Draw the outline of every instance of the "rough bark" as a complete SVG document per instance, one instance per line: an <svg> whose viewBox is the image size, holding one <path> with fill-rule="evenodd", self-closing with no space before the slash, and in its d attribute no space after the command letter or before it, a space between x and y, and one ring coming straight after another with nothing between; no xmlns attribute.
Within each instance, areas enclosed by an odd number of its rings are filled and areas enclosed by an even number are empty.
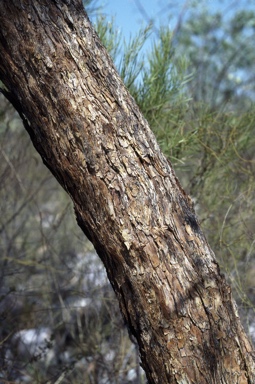
<svg viewBox="0 0 255 384"><path fill-rule="evenodd" d="M251 347L240 323L231 295L231 291L220 271L214 255L201 231L190 200L181 187L170 165L160 151L155 139L134 101L125 88L85 14L80 0L67 1L53 0L0 0L0 77L5 87L4 93L19 112L35 147L41 155L44 162L73 200L78 223L95 247L106 268L109 279L118 298L123 316L130 330L138 342L142 361L149 383L194 383L199 384L210 383L253 384L255 380L255 370Z"/></svg>

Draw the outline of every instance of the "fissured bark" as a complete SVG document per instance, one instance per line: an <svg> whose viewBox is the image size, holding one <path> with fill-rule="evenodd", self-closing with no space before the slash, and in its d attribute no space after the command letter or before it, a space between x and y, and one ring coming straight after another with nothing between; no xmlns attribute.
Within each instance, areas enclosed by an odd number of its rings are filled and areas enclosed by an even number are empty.
<svg viewBox="0 0 255 384"><path fill-rule="evenodd" d="M80 0L0 0L0 78L4 85L3 92L16 108L23 119L25 127L44 162L73 200L78 223L95 247L106 268L109 279L119 300L121 311L130 330L138 342L142 361L149 383L216 384L255 384L255 379L251 346L241 326L231 295L231 291L220 271L214 255L200 229L191 201L180 185L171 166L160 151L155 139L134 101L125 88L104 48L101 44L84 11Z"/></svg>

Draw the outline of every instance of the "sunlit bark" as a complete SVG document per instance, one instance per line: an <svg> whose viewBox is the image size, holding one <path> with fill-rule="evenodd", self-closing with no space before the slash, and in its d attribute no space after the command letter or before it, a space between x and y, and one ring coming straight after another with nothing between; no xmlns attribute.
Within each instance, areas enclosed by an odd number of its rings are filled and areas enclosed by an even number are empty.
<svg viewBox="0 0 255 384"><path fill-rule="evenodd" d="M122 314L131 332L138 341L143 367L146 372L149 383L203 383L253 384L255 380L251 347L243 331L231 297L231 292L201 231L190 200L179 184L171 167L161 152L152 133L134 101L125 88L85 14L80 0L65 1L55 0L0 0L0 78L5 87L3 92L19 112L35 147L41 155L44 162L73 200L78 223L95 247L106 268L108 276L119 301Z"/></svg>

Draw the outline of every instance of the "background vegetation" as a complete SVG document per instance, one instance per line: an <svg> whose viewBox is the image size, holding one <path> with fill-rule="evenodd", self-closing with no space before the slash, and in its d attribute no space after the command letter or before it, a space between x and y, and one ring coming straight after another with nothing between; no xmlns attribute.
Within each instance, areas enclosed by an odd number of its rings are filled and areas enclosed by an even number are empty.
<svg viewBox="0 0 255 384"><path fill-rule="evenodd" d="M255 12L246 8L232 9L228 15L213 13L204 7L191 7L173 32L166 24L155 30L153 20L129 41L125 41L113 20L108 20L93 1L85 1L87 8L101 38L114 59L117 69L149 122L164 152L173 165L181 182L193 199L202 226L221 266L230 280L244 326L255 342L255 264L254 260L255 160L254 154L255 140L255 52L253 48L255 39ZM135 346L130 340L119 314L118 305L106 277L103 267L90 244L77 226L69 200L43 165L32 145L16 113L2 96L0 100L0 317L0 383L45 383L138 384L145 383L145 377L139 366L139 357ZM148 39L153 42L148 48Z"/></svg>

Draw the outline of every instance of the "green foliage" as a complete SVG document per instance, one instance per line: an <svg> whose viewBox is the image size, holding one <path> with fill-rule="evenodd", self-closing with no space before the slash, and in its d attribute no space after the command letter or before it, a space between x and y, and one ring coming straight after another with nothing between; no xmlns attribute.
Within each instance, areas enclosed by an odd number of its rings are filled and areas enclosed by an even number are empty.
<svg viewBox="0 0 255 384"><path fill-rule="evenodd" d="M187 85L187 90L197 102L205 102L213 108L220 109L228 107L230 103L240 110L244 108L249 108L250 103L255 97L255 81L254 77L255 61L255 53L253 48L253 44L255 37L255 14L254 10L248 9L242 9L230 14L214 13L204 7L200 13L195 7L188 17L186 22L180 29L177 37L178 55L185 55L189 63L188 68L188 73L194 74L192 81Z"/></svg>
<svg viewBox="0 0 255 384"><path fill-rule="evenodd" d="M97 19L95 27L100 38L115 62L117 69L125 84L135 99L153 129L155 119L162 115L166 119L173 115L169 104L180 103L185 99L181 92L185 83L189 81L189 77L184 74L186 70L186 60L174 57L174 51L172 41L172 31L167 27L162 27L159 32L157 39L153 42L152 47L148 48L148 41L151 37L152 31L151 25L143 28L133 37L131 37L127 43L121 33L115 25L114 20L107 21L105 17L101 17Z"/></svg>
<svg viewBox="0 0 255 384"><path fill-rule="evenodd" d="M107 20L105 16L101 15L96 19L94 26L101 41L103 43L107 50L110 55L111 55L112 59L116 61L120 53L120 48L122 41L122 37L120 32L116 27L114 23L114 19L108 20Z"/></svg>
<svg viewBox="0 0 255 384"><path fill-rule="evenodd" d="M192 195L203 228L220 263L230 279L244 320L247 314L247 308L253 309L255 303L253 292L255 285L252 279L255 273L254 230L255 225L254 218L255 160L254 156L255 118L255 109L253 105L255 94L254 68L255 54L253 47L255 29L254 26L255 14L253 10L238 10L227 17L220 13L209 12L204 6L200 14L195 7L180 27L173 43L173 32L167 27L162 27L149 51L142 50L142 60L137 51L144 46L146 40L139 45L139 37L133 39L133 44L124 47L127 49L126 57L132 58L133 62L122 60L119 71L154 132L165 154L169 157L184 187ZM118 54L114 56L118 67L121 42L121 38L118 42ZM150 24L150 34L153 29Z"/></svg>
<svg viewBox="0 0 255 384"><path fill-rule="evenodd" d="M172 45L172 33L169 28L161 28L157 41L153 45L145 60L146 64L141 75L141 81L138 86L136 100L142 111L153 129L155 127L159 124L157 120L159 116L166 118L170 117L171 112L170 111L170 106L177 100L183 81L184 83L183 75L185 68L185 62L179 59L177 63L173 61L174 51Z"/></svg>
<svg viewBox="0 0 255 384"><path fill-rule="evenodd" d="M255 266L254 236L255 220L255 161L254 54L255 13L250 9L238 10L227 19L220 13L212 14L203 6L201 13L195 7L175 35L168 26L162 26L152 42L153 24L141 29L138 34L125 41L115 23L101 15L96 2L90 0L85 2L96 19L95 26L98 34L114 60L119 72L154 132L165 154L171 161L183 186L192 196L203 229L223 269L231 281L244 324L249 325L249 316L254 312ZM1 253L0 264L0 307L2 319L0 364L2 369L1 378L12 380L22 376L28 382L56 382L61 379L63 383L99 383L99 377L107 377L110 383L125 383L128 370L137 367L136 354L118 315L118 306L108 285L97 286L96 277L103 267L92 258L93 251L76 225L72 210L66 196L43 166L22 129L17 116L6 102L1 98L0 121L0 212ZM49 342L58 351L59 359L69 356L66 361L50 362L36 357L20 361L17 354L12 355L12 365L3 358L11 344L13 335L19 330L49 326L54 332ZM76 299L92 300L84 309L75 307ZM91 266L95 266L93 282L89 280ZM112 361L107 354L111 349L116 354Z"/></svg>

